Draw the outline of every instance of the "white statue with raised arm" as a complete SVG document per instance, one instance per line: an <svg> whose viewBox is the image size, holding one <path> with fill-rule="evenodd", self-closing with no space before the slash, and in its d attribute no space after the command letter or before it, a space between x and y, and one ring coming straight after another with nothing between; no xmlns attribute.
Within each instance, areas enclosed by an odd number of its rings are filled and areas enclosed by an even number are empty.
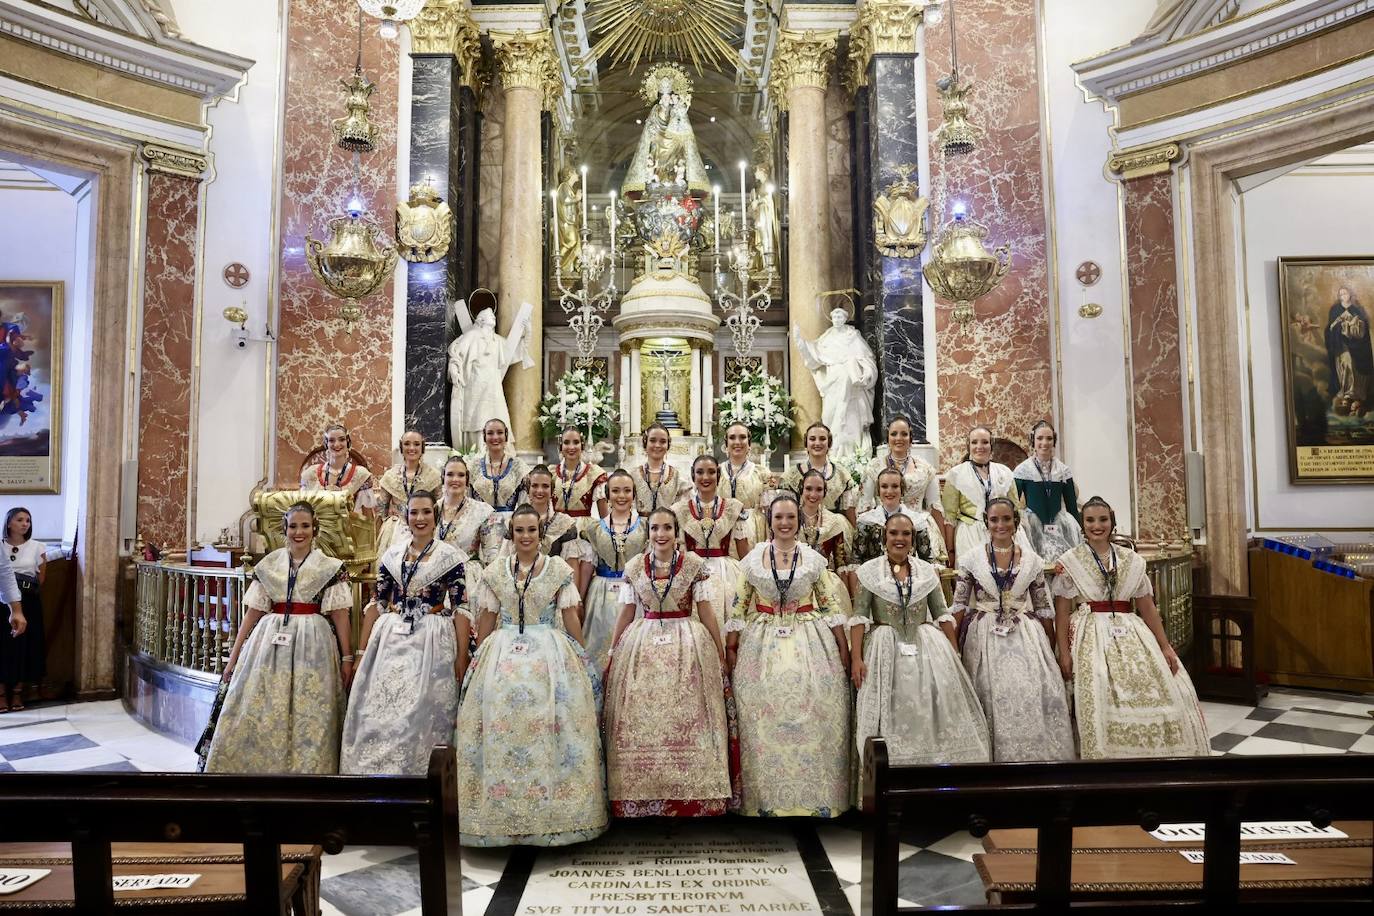
<svg viewBox="0 0 1374 916"><path fill-rule="evenodd" d="M474 321L468 317L466 304L461 301L454 303L455 315L463 331L448 348L448 376L452 387L450 407L450 428L454 448L466 450L480 443L483 426L491 419L499 419L510 427L509 409L503 390L503 379L510 367L519 362L527 367L533 365L527 346L532 308L524 304L515 320L509 339L496 332L495 312L489 308L479 311Z"/></svg>
<svg viewBox="0 0 1374 916"><path fill-rule="evenodd" d="M804 339L799 325L793 324L793 336L803 363L811 372L822 397L822 422L830 428L835 454L849 454L857 444L867 455L872 451L870 427L873 417L874 393L878 375L877 363L872 350L856 329L847 324L848 312L842 307L830 311L831 326L814 343Z"/></svg>

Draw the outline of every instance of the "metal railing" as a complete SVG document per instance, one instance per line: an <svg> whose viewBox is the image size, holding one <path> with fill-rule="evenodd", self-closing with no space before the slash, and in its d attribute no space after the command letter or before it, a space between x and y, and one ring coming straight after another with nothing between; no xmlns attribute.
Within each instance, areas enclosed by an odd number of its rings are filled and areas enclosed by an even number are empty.
<svg viewBox="0 0 1374 916"><path fill-rule="evenodd" d="M1186 657L1193 640L1192 558L1187 552L1179 554L1147 557L1147 573L1151 580L1154 591L1154 599L1170 642L1181 656Z"/></svg>
<svg viewBox="0 0 1374 916"><path fill-rule="evenodd" d="M246 569L195 567L139 560L136 564L136 599L135 648L151 658L194 671L218 676L223 672L243 617L242 598L250 580Z"/></svg>

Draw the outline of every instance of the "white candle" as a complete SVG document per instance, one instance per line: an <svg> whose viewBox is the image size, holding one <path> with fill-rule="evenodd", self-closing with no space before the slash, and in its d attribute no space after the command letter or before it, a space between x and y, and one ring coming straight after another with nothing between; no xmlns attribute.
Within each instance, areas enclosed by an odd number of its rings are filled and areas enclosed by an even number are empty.
<svg viewBox="0 0 1374 916"><path fill-rule="evenodd" d="M588 190L586 181L588 168L584 163L581 168L582 216L582 228L586 230L588 222Z"/></svg>
<svg viewBox="0 0 1374 916"><path fill-rule="evenodd" d="M550 190L551 208L551 217L555 263L557 264L559 259L559 233L558 224L559 220L558 207L558 190L555 188Z"/></svg>
<svg viewBox="0 0 1374 916"><path fill-rule="evenodd" d="M610 249L612 264L612 270L614 270L614 261L616 254L617 232L617 211L616 207L617 199L617 192L613 189L610 193L610 209L611 213L610 230L611 239L610 242Z"/></svg>
<svg viewBox="0 0 1374 916"><path fill-rule="evenodd" d="M719 196L720 190L719 186L713 186L713 209L714 243L714 251L717 258L719 257L720 249L720 228L719 221L720 217L719 204Z"/></svg>
<svg viewBox="0 0 1374 916"><path fill-rule="evenodd" d="M746 167L746 162L742 159L739 163L740 181L740 191L741 213L747 212L747 190Z"/></svg>

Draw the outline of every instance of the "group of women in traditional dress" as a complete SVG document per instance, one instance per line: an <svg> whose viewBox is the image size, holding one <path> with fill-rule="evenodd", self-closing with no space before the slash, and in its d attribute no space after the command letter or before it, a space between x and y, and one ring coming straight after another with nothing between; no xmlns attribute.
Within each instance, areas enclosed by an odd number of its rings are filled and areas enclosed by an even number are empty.
<svg viewBox="0 0 1374 916"><path fill-rule="evenodd" d="M558 465L530 467L507 451L508 431L499 419L488 423L476 472L459 456L448 459L434 493L409 432L401 441L402 463L383 475L380 505L395 524L364 619L356 678L348 636L349 585L341 564L312 548L313 512L301 503L285 515L287 546L258 563L226 680L234 675L207 759L209 770L284 768L299 772L420 773L435 744L457 744L463 843L559 845L592 838L615 816L836 816L854 804L854 766L869 736L885 737L894 761L912 763L1208 753L1207 737L1192 687L1163 631L1141 556L1113 542L1115 516L1099 497L1078 508L1071 472L1055 458L1054 430L1044 423L1032 431L1033 455L1014 472L993 460L990 429L972 429L966 459L948 471L942 499L932 467L913 452L910 424L899 418L889 426L887 451L854 475L829 458L830 431L818 423L806 431L806 459L779 478L750 460L750 432L738 423L725 430L726 459L698 455L685 475L666 461L672 434L657 423L643 432L644 464L607 473L585 460L581 432L563 431ZM303 478L340 490L351 485L346 431L334 430L320 466Z"/></svg>

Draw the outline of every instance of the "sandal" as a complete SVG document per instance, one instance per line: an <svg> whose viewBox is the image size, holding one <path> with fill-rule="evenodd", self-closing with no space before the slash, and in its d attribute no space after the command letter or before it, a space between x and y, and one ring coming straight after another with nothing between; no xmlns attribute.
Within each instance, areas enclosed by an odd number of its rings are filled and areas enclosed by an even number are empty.
<svg viewBox="0 0 1374 916"><path fill-rule="evenodd" d="M9 711L14 712L26 709L24 702L23 697L23 686L19 686L10 692L9 705Z"/></svg>

